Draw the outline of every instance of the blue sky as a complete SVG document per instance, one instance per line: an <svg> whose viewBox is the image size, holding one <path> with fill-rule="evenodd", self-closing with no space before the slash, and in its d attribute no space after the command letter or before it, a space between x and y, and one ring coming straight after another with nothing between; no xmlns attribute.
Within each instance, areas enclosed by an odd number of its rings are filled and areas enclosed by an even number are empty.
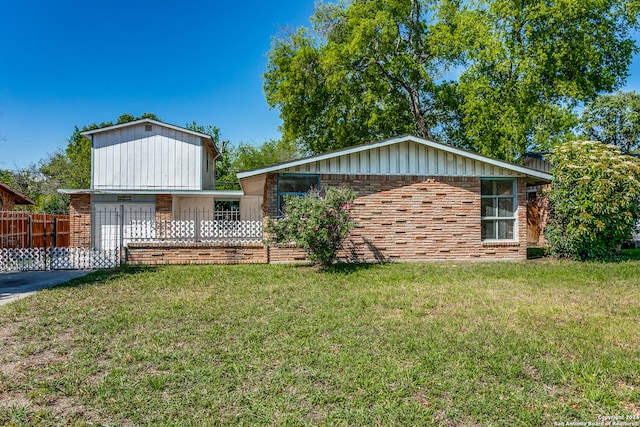
<svg viewBox="0 0 640 427"><path fill-rule="evenodd" d="M37 162L65 145L74 128L95 122L115 121L121 113L139 114L153 111L161 120L181 126L194 120L203 125L212 124L220 127L222 138L234 142L260 143L279 136L280 121L277 110L269 110L262 91L262 75L265 70L271 38L284 26L297 27L308 24L313 10L313 0L175 1L36 0L0 0L0 137L0 169L16 169ZM640 90L640 59L636 57L625 90Z"/></svg>

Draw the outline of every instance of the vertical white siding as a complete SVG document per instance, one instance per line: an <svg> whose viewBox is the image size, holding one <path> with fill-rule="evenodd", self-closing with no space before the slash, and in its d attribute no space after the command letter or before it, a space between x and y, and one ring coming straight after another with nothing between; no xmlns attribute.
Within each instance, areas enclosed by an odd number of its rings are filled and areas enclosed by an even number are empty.
<svg viewBox="0 0 640 427"><path fill-rule="evenodd" d="M154 125L151 132L145 131L144 124L122 128L94 135L93 154L94 158L93 187L97 189L176 189L195 190L202 189L203 181L203 169L206 165L203 153L202 141L198 136ZM213 175L213 165L209 165L210 174Z"/></svg>
<svg viewBox="0 0 640 427"><path fill-rule="evenodd" d="M291 173L359 174L406 175L465 176L517 176L516 172L432 147L428 147L411 141L407 141L396 144L384 146L323 160L304 165L283 169L282 172Z"/></svg>

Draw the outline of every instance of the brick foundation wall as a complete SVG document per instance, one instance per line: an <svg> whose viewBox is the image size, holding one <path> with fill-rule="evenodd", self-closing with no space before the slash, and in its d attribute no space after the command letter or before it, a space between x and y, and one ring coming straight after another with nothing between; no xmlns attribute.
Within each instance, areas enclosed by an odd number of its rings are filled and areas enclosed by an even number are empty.
<svg viewBox="0 0 640 427"><path fill-rule="evenodd" d="M526 184L523 179L518 179L517 242L481 242L480 177L404 176L356 175L320 175L321 187L346 186L353 188L359 195L354 202L353 217L359 226L351 231L344 248L339 255L340 260L356 262L445 260L450 259L526 259ZM274 216L276 212L277 174L269 174L266 180L264 205L268 215Z"/></svg>
<svg viewBox="0 0 640 427"><path fill-rule="evenodd" d="M277 246L269 246L267 250L268 258L268 262L272 264L293 263L305 263L309 262L304 251L293 244L290 244L283 247Z"/></svg>
<svg viewBox="0 0 640 427"><path fill-rule="evenodd" d="M69 212L70 216L70 247L91 247L91 194L70 194L70 208Z"/></svg>
<svg viewBox="0 0 640 427"><path fill-rule="evenodd" d="M125 262L132 265L179 264L262 264L267 263L267 248L260 243L160 243L130 243L126 249Z"/></svg>

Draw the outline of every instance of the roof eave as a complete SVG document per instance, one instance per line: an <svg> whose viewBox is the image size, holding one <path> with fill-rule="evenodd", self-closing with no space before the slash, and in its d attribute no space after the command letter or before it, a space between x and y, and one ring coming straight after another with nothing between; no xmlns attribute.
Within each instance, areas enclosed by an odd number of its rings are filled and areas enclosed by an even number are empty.
<svg viewBox="0 0 640 427"><path fill-rule="evenodd" d="M195 131L182 127L159 121L146 118L148 119L141 119L133 121L90 130L79 133L83 136L89 137L95 134L114 130L135 125L146 123L153 124L165 127L174 130L187 133L204 138L208 139L212 141L212 137L210 135Z"/></svg>
<svg viewBox="0 0 640 427"><path fill-rule="evenodd" d="M265 167L237 173L236 176L241 180L253 176L276 171L287 168L294 167L331 158L394 144L406 141L410 141L428 146L479 161L487 163L550 182L553 177L549 174L488 157L469 151L439 143L429 139L419 138L412 135L403 135L398 137L388 139L376 142L364 144L304 158L272 165Z"/></svg>

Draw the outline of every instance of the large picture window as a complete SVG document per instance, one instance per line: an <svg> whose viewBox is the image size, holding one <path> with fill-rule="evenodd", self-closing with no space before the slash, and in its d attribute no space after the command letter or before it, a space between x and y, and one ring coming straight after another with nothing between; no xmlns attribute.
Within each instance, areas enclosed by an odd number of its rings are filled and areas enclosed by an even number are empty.
<svg viewBox="0 0 640 427"><path fill-rule="evenodd" d="M515 240L516 216L517 205L516 192L516 183L515 179L481 179L481 236L482 240Z"/></svg>
<svg viewBox="0 0 640 427"><path fill-rule="evenodd" d="M277 210L279 214L283 214L285 209L285 205L284 201L287 196L294 196L301 197L313 189L319 189L320 180L318 175L283 174L278 176L277 197Z"/></svg>

